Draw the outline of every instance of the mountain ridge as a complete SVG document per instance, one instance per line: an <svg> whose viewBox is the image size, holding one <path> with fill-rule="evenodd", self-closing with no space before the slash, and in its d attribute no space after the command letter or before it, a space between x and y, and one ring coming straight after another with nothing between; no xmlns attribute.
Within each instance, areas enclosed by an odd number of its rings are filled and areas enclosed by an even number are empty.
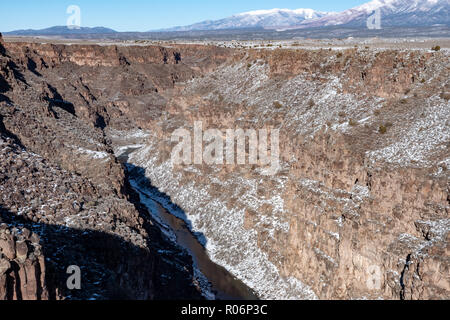
<svg viewBox="0 0 450 320"><path fill-rule="evenodd" d="M450 27L450 0L374 0L358 6L341 12L333 12L317 11L313 9L281 9L257 10L240 13L218 20L207 20L189 25L142 32L132 32L133 34L181 32L232 30L266 30L281 31L301 29L316 29L332 27L366 28L369 17L374 14L375 10L379 10L380 16L381 28L396 27L424 27L445 26ZM25 30L17 30L3 33L6 35L13 36L57 36L111 34L124 34L128 32L118 32L109 28L101 27L72 29L66 26L56 26L38 30L29 29Z"/></svg>
<svg viewBox="0 0 450 320"><path fill-rule="evenodd" d="M195 31L236 29L240 29L252 27L258 27L262 29L275 29L284 30L306 28L318 28L332 26L340 26L365 27L367 19L378 9L380 10L382 25L389 27L398 26L421 26L450 25L449 15L450 17L450 0L374 0L359 6L339 12L328 12L316 11L312 9L284 9L256 10L233 15L233 16L215 21L209 20L186 26L181 26L158 31Z"/></svg>
<svg viewBox="0 0 450 320"><path fill-rule="evenodd" d="M54 26L49 28L39 29L28 29L16 30L2 33L5 35L18 35L23 36L46 35L52 35L73 34L97 34L114 33L118 32L110 28L102 27L90 27L70 28L67 26Z"/></svg>
<svg viewBox="0 0 450 320"><path fill-rule="evenodd" d="M287 26L318 18L324 17L333 13L313 10L304 8L291 10L292 9L286 9L274 8L276 9L264 10L257 10L240 13L229 17L218 20L207 20L187 26L180 26L159 30L160 31L183 31L206 30L242 29L247 28L270 28L274 27Z"/></svg>
<svg viewBox="0 0 450 320"><path fill-rule="evenodd" d="M365 27L368 18L378 10L380 14L381 27L386 26L390 27L397 26L421 26L450 25L449 15L450 1L446 0L375 0L347 10L311 21L302 22L297 28L325 27L328 26L340 26ZM295 29L295 26L289 29Z"/></svg>

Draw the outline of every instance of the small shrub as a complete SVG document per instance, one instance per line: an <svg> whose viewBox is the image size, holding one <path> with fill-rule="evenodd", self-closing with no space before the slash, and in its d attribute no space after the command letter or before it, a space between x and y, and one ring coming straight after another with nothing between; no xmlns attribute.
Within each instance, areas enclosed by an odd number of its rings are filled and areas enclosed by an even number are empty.
<svg viewBox="0 0 450 320"><path fill-rule="evenodd" d="M426 80L425 79L421 79L421 81L420 81L422 84L426 82Z"/></svg>
<svg viewBox="0 0 450 320"><path fill-rule="evenodd" d="M433 47L432 50L437 52L438 51L442 50L441 49L441 47L437 45L438 46Z"/></svg>
<svg viewBox="0 0 450 320"><path fill-rule="evenodd" d="M440 96L441 99L446 100L450 100L450 92L442 92Z"/></svg>
<svg viewBox="0 0 450 320"><path fill-rule="evenodd" d="M249 63L248 62L247 69L249 69L253 66L251 65L253 64Z"/></svg>
<svg viewBox="0 0 450 320"><path fill-rule="evenodd" d="M311 108L315 106L315 103L313 99L310 99L308 103L308 107Z"/></svg>
<svg viewBox="0 0 450 320"><path fill-rule="evenodd" d="M384 134L388 133L387 132L387 127L383 125L382 124L379 128L379 133Z"/></svg>
<svg viewBox="0 0 450 320"><path fill-rule="evenodd" d="M338 113L338 115L341 119L342 118L346 117L346 113L342 111Z"/></svg>
<svg viewBox="0 0 450 320"><path fill-rule="evenodd" d="M281 109L283 107L282 103L278 102L280 101L275 101L273 104L274 108L279 109Z"/></svg>
<svg viewBox="0 0 450 320"><path fill-rule="evenodd" d="M336 58L340 58L344 55L343 54L342 52L338 52L336 56L338 57Z"/></svg>
<svg viewBox="0 0 450 320"><path fill-rule="evenodd" d="M401 99L400 102L402 104L406 104L407 103L407 99Z"/></svg>
<svg viewBox="0 0 450 320"><path fill-rule="evenodd" d="M358 125L358 122L352 119L349 119L349 125L353 127Z"/></svg>

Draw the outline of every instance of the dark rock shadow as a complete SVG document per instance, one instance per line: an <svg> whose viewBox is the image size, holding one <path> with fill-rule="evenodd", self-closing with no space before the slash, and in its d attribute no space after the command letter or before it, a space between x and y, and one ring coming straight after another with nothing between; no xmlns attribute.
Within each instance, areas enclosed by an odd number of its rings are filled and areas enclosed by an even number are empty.
<svg viewBox="0 0 450 320"><path fill-rule="evenodd" d="M48 290L50 299L57 299L60 295L71 300L103 299L108 300L195 300L202 299L201 293L193 280L193 270L191 257L166 239L158 228L153 225L149 215L144 206L139 205L139 196L133 193L131 188L126 186L126 193L144 219L144 227L147 232L145 239L147 248L137 246L116 235L99 230L83 229L77 229L55 224L44 223L37 220L32 221L22 215L17 215L2 204L1 198L6 195L0 194L0 223L6 223L12 227L24 227L40 236L40 242L45 260L45 286ZM69 290L66 284L68 277L67 268L72 265L76 265L80 267L82 274L82 290ZM19 146L25 150L19 139L5 129L0 114L0 133L15 140ZM10 288L20 300L20 283L15 282L15 288ZM13 265L11 272L18 272L18 266ZM56 215L55 220L63 218Z"/></svg>
<svg viewBox="0 0 450 320"><path fill-rule="evenodd" d="M36 62L32 59L28 57L27 66L28 70L30 71L37 76L39 77L43 76L37 71L37 66Z"/></svg>
<svg viewBox="0 0 450 320"><path fill-rule="evenodd" d="M7 51L5 47L0 43L0 56L3 57L7 58L6 63L4 66L2 71L6 72L8 75L11 71L13 76L16 80L17 80L28 86L28 84L26 81L24 76L17 65L7 53ZM0 93L3 93L10 90L11 88L10 86L0 73ZM0 38L1 40L1 35Z"/></svg>
<svg viewBox="0 0 450 320"><path fill-rule="evenodd" d="M5 102L9 104L12 104L12 101L9 99L10 98L2 94L0 94L0 103L3 102Z"/></svg>
<svg viewBox="0 0 450 320"><path fill-rule="evenodd" d="M0 75L0 94L3 93L4 93L10 90L11 88L9 84L1 74Z"/></svg>
<svg viewBox="0 0 450 320"><path fill-rule="evenodd" d="M45 260L45 285L51 300L57 299L59 294L71 300L146 300L150 299L163 300L170 300L201 299L198 291L186 277L186 274L176 269L184 266L172 265L153 251L145 250L130 243L117 236L103 232L91 230L81 230L55 225L32 222L14 214L0 206L0 223L5 223L12 227L24 227L40 236L40 242ZM66 274L67 268L72 265L80 266L81 272L81 290L69 290L66 283L70 274ZM16 297L21 298L20 283L15 282ZM18 266L13 265L10 272L18 272Z"/></svg>
<svg viewBox="0 0 450 320"><path fill-rule="evenodd" d="M202 233L192 231L192 223L188 218L186 214L178 205L174 204L169 196L161 192L153 186L151 182L145 175L145 169L128 163L128 156L126 152L125 154L118 158L125 165L127 174L127 180L131 179L139 186L139 191L144 197L152 200L164 208L167 213L160 212L160 218L165 226L162 226L161 229L169 227L176 237L177 244L185 249L191 255L195 265L212 285L212 291L218 300L258 300L258 296L254 291L232 275L228 270L212 261L208 255L205 248L207 244L206 236ZM141 196L133 189L135 196L135 201L142 203ZM154 218L146 217L147 221ZM155 210L159 210L156 206ZM129 188L132 188L129 183ZM150 203L149 206L154 206Z"/></svg>
<svg viewBox="0 0 450 320"><path fill-rule="evenodd" d="M9 68L13 73L15 79L21 82L27 86L28 86L28 84L23 74L20 70L19 68L14 61L10 60L7 63L7 68Z"/></svg>
<svg viewBox="0 0 450 320"><path fill-rule="evenodd" d="M50 91L53 97L52 98L48 97L44 98L49 104L50 109L53 109L54 107L58 107L71 114L75 116L76 116L74 104L70 102L63 99L63 98L59 93L56 88L55 88L49 84L47 84L48 88Z"/></svg>
<svg viewBox="0 0 450 320"><path fill-rule="evenodd" d="M193 227L191 222L182 208L175 204L169 196L159 191L157 188L153 186L151 182L145 175L145 169L134 165L129 163L124 163L127 171L128 177L138 182L139 186L142 187L149 196L154 199L173 215L184 221L188 229L197 239L204 247L207 245L207 240L204 234L199 232L192 232Z"/></svg>
<svg viewBox="0 0 450 320"><path fill-rule="evenodd" d="M94 125L96 127L101 129L101 130L105 129L107 125L105 120L104 116L100 115L101 114L96 114L96 119Z"/></svg>
<svg viewBox="0 0 450 320"><path fill-rule="evenodd" d="M27 221L0 207L0 220L14 227L25 227L40 235L43 254L46 259L45 264L46 271L45 276L45 284L51 300L56 299L59 293L66 297L77 300L98 299L142 299L151 298L153 291L152 267L154 260L147 251L137 248L118 237L101 232L85 230L78 230L56 225L49 225ZM82 290L68 290L66 283L68 276L66 269L72 265L78 265L81 270ZM130 259L134 260L139 259L143 260L142 270L148 269L145 273L134 269ZM20 292L17 293L20 301ZM17 291L21 286L16 286ZM129 272L139 272L133 274Z"/></svg>
<svg viewBox="0 0 450 320"><path fill-rule="evenodd" d="M19 138L14 134L8 130L5 126L3 122L3 117L1 113L0 114L0 134L3 134L7 136L13 140L16 144L22 148L24 148ZM5 98L6 103L12 103L9 99L8 97L4 96L6 99ZM1 101L2 96L0 93L0 103Z"/></svg>
<svg viewBox="0 0 450 320"><path fill-rule="evenodd" d="M181 53L179 52L175 52L173 53L176 64L179 64L180 63L182 59L181 57Z"/></svg>

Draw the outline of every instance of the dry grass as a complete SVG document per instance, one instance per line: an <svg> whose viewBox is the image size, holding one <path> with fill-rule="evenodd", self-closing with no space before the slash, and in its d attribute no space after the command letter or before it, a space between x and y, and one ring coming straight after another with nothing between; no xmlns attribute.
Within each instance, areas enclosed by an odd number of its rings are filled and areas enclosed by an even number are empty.
<svg viewBox="0 0 450 320"><path fill-rule="evenodd" d="M275 109L279 109L283 108L283 104L278 101L274 101L273 105Z"/></svg>
<svg viewBox="0 0 450 320"><path fill-rule="evenodd" d="M349 119L349 125L353 127L354 127L358 125L358 122L352 119Z"/></svg>
<svg viewBox="0 0 450 320"><path fill-rule="evenodd" d="M441 92L440 98L448 101L449 99L450 101L450 92L443 92L442 94Z"/></svg>
<svg viewBox="0 0 450 320"><path fill-rule="evenodd" d="M436 52L441 50L441 47L437 45L438 46L434 46L432 49L433 51L437 51Z"/></svg>

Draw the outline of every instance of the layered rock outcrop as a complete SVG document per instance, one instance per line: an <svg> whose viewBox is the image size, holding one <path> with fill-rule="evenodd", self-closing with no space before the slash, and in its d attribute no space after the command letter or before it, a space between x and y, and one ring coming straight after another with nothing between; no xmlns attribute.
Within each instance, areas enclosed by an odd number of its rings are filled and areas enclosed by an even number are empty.
<svg viewBox="0 0 450 320"><path fill-rule="evenodd" d="M40 300L48 298L48 292L45 283L45 263L40 244L39 236L25 228L11 228L6 224L0 224L0 300L14 300L18 299L31 300Z"/></svg>
<svg viewBox="0 0 450 320"><path fill-rule="evenodd" d="M30 47L21 46L26 53L25 59L6 46L0 57L0 80L2 87L0 98L0 213L2 225L0 235L1 269L0 293L2 299L137 299L202 298L202 293L195 280L191 257L171 242L154 226L151 218L128 183L125 171L114 155L103 130L104 125L92 104L96 98L86 93L84 97L75 86L75 96L86 98L82 103L71 103L68 96L64 96L40 73L47 63L42 59L33 60ZM70 265L80 266L82 290L72 290L65 284L68 277L67 270ZM84 92L90 91L79 79L77 83ZM78 112L77 106L85 107L88 115Z"/></svg>
<svg viewBox="0 0 450 320"><path fill-rule="evenodd" d="M320 50L300 50L250 51L247 58L223 66L207 77L190 82L179 96L172 100L163 121L158 121L147 129L155 133L142 143L146 146L131 155L129 161L138 166L146 168L148 178L186 211L195 231L201 231L208 239L208 249L215 260L244 279L262 296L268 298L377 299L440 299L449 297L448 211L449 201L448 144L450 140L448 102L442 94L448 86L447 71L448 53L432 53L424 51L401 52L390 50L351 50L339 52ZM202 121L204 129L264 129L276 128L280 130L280 169L275 176L265 177L257 165L199 165L173 166L171 162L171 133L181 127L193 133L194 121ZM248 266L258 265L258 272ZM434 236L427 238L428 229Z"/></svg>
<svg viewBox="0 0 450 320"><path fill-rule="evenodd" d="M20 223L40 235L43 255L53 261L44 270L53 275L45 283L49 298L68 297L71 293L59 287L67 258L73 254L88 257L79 264L98 266L88 275L90 284L97 283L102 269L101 286L91 285L84 294L73 298L124 296L136 298L178 297L174 283L184 283L180 296L196 296L193 273L188 256L166 242L156 229L127 182L127 175L116 157L124 156L131 165L144 169L147 178L184 210L193 230L206 236L206 248L214 261L224 266L264 298L320 299L440 299L449 297L449 152L448 52L353 49L339 51L317 50L237 50L195 45L151 46L104 46L7 43L0 62L0 128L2 132L2 169L0 176L2 217L8 217L8 230ZM195 120L202 121L204 129L280 129L280 170L273 176L262 176L259 165L207 165L171 166L172 132L177 129L192 129ZM69 243L64 255L55 250L56 243ZM41 234L31 222L51 227ZM119 283L119 293L111 288Z"/></svg>

